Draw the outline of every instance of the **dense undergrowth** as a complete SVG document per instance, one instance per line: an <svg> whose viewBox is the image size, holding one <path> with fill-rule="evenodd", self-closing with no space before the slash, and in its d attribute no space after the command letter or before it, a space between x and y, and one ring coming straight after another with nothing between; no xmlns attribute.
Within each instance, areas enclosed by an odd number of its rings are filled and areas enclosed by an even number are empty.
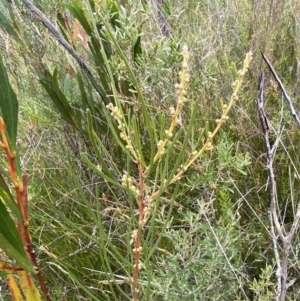
<svg viewBox="0 0 300 301"><path fill-rule="evenodd" d="M300 47L298 39L300 29L298 21L300 1L176 1L119 1L67 1L66 6L54 0L35 3L60 30L90 69L91 75L83 72L72 58L24 5L17 1L12 11L23 40L17 42L12 33L1 29L1 55L5 60L12 84L17 93L20 104L18 143L23 171L29 175L30 228L41 271L46 279L52 300L137 300L133 290L139 288L138 300L277 300L276 265L268 215L270 199L264 142L256 104L258 75L267 69L261 58L260 51L264 52L275 67L297 108L299 95L298 62ZM289 115L288 108L283 109L283 130L274 165L278 188L278 207L285 228L293 222L298 202L299 131ZM283 104L280 90L271 75L266 71L265 105L271 123L276 129ZM290 256L288 277L296 282L288 289L287 300L297 300L299 296L299 238L295 236ZM243 82L226 121L212 141L213 148L208 147L185 169L187 165L207 141L232 100L233 84L240 77ZM186 96L177 94L175 86L180 80L184 45L188 45L188 59L189 77L187 91L188 102L178 109L178 101ZM254 56L247 73L240 75L246 55L251 50ZM4 279L1 283L0 300L11 300ZM89 48L76 35L81 28L75 18L79 20L85 31ZM139 239L143 249L137 258L136 245ZM142 266L136 276L134 265L136 259ZM185 171L177 181L172 180L179 171ZM170 131L175 116L178 121L176 127ZM148 201L141 207L141 193ZM6 11L4 1L0 2L2 11ZM165 140L165 149L159 148Z"/></svg>

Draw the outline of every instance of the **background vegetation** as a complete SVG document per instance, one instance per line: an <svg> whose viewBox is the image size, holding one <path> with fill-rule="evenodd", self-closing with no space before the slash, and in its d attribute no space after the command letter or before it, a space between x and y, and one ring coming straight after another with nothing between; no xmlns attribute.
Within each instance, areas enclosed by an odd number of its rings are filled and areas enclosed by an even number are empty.
<svg viewBox="0 0 300 301"><path fill-rule="evenodd" d="M55 0L34 1L82 57L90 69L94 80L84 72L21 1L16 0L10 14L7 3L1 0L0 50L19 100L20 109L18 143L23 171L29 175L30 229L41 269L53 300L131 300L133 296L132 283L134 252L133 233L138 227L139 204L128 183L122 186L122 177L125 172L138 182L139 175L132 153L125 148L118 129L105 106L110 102L120 108L136 152L141 153L146 165L153 159L153 152L172 120L168 109L176 104L175 84L179 82L178 73L181 69L183 44L188 44L190 76L188 96L191 101L184 106L181 112L182 127L176 128L174 134L183 132L166 152L166 159L157 165L148 176L147 189L154 193L185 161L195 148L200 148L222 114L222 103L229 104L233 83L248 51L253 51L253 60L246 75L238 98L229 114L229 118L213 141L214 149L203 154L175 185L171 185L156 198L142 232L143 253L140 259L144 266L139 273L139 300L276 300L276 265L268 215L270 200L264 143L256 103L258 76L261 71L266 71L265 103L267 116L276 129L282 105L284 129L276 155L275 168L278 188L278 204L282 225L288 228L294 219L299 196L299 132L281 98L281 92L262 60L260 51L265 53L277 71L297 108L299 96L299 23L300 1L239 1L235 0L187 1L168 0L162 1L67 1L63 4ZM299 237L295 236L289 262L288 278L295 281L288 291L286 300L296 300L300 297L299 276ZM80 22L84 29L89 43L89 49L77 36ZM1 283L0 300L11 300L4 279ZM20 37L8 30L5 20L9 20Z"/></svg>

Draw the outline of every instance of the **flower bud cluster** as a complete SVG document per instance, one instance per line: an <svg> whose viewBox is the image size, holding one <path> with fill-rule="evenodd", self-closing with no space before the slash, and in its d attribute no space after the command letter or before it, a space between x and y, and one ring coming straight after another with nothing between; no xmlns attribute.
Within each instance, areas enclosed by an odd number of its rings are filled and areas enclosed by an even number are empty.
<svg viewBox="0 0 300 301"><path fill-rule="evenodd" d="M249 68L249 65L251 61L253 58L253 54L250 50L249 54L248 52L244 61L243 68L237 71L238 77L231 85L234 91L231 98L232 101L237 101L238 99L237 93L242 83L244 75L245 75Z"/></svg>
<svg viewBox="0 0 300 301"><path fill-rule="evenodd" d="M139 248L133 248L133 252L136 253L137 252L141 253L143 248L142 247L141 245Z"/></svg>
<svg viewBox="0 0 300 301"><path fill-rule="evenodd" d="M169 139L173 137L173 133L171 131L167 130L165 132L167 138Z"/></svg>
<svg viewBox="0 0 300 301"><path fill-rule="evenodd" d="M186 165L181 164L177 170L177 172L186 172L188 168Z"/></svg>
<svg viewBox="0 0 300 301"><path fill-rule="evenodd" d="M165 152L165 148L163 147L162 146L164 142L161 140L159 141L158 141L157 145L159 152L158 151L158 156L161 157Z"/></svg>
<svg viewBox="0 0 300 301"><path fill-rule="evenodd" d="M113 116L113 118L117 121L119 122L117 123L121 122L121 113L117 106L114 107L112 103L110 103L105 107L108 108L111 112L111 116Z"/></svg>
<svg viewBox="0 0 300 301"><path fill-rule="evenodd" d="M180 124L180 121L176 119L185 102L188 102L187 95L187 91L188 85L190 81L189 67L188 64L189 56L188 49L187 45L184 45L183 48L182 54L183 56L182 69L183 70L178 73L180 79L180 83L176 83L175 86L175 90L177 97L177 109L170 108L171 113L173 121L176 125Z"/></svg>
<svg viewBox="0 0 300 301"><path fill-rule="evenodd" d="M241 85L244 75L245 75L249 68L249 65L251 61L253 58L253 54L250 50L249 54L248 52L244 61L243 68L237 71L238 77L231 85L234 91L232 98L234 101L238 99L236 93L239 89Z"/></svg>
<svg viewBox="0 0 300 301"><path fill-rule="evenodd" d="M152 211L154 203L150 200L151 201L148 201L144 209L143 225L140 226L143 226L145 224L148 219L148 218Z"/></svg>
<svg viewBox="0 0 300 301"><path fill-rule="evenodd" d="M182 69L179 73L180 82L175 85L175 90L177 98L177 104L176 108L173 106L170 107L170 114L172 118L171 124L168 130L165 131L166 136L163 141L160 140L157 144L158 149L156 154L154 158L154 162L158 161L166 151L165 147L167 146L173 136L174 129L177 125L181 125L181 111L184 103L188 101L187 97L187 89L190 79L188 63L189 58L188 47L184 44L182 54L183 56Z"/></svg>
<svg viewBox="0 0 300 301"><path fill-rule="evenodd" d="M250 52L248 52L244 61L244 62L242 70L238 70L238 76L239 78L243 78L245 74L248 70L249 69L249 65L252 59L253 59L253 54L251 50Z"/></svg>
<svg viewBox="0 0 300 301"><path fill-rule="evenodd" d="M138 230L133 230L131 236L130 244L133 245L135 243L137 236Z"/></svg>
<svg viewBox="0 0 300 301"><path fill-rule="evenodd" d="M208 140L206 143L205 148L206 151L212 150L214 148L211 142L211 141Z"/></svg>
<svg viewBox="0 0 300 301"><path fill-rule="evenodd" d="M220 125L218 124L223 125L228 119L229 121L229 116L223 114L221 117L221 119L216 119L217 126L218 125Z"/></svg>
<svg viewBox="0 0 300 301"><path fill-rule="evenodd" d="M223 115L226 115L227 114L228 106L227 104L223 104L222 107Z"/></svg>
<svg viewBox="0 0 300 301"><path fill-rule="evenodd" d="M138 265L138 269L141 270L143 266L141 262L139 262ZM135 269L136 265L136 264L134 264L133 266ZM137 288L136 290L137 294L139 291Z"/></svg>
<svg viewBox="0 0 300 301"><path fill-rule="evenodd" d="M125 172L123 176L122 177L122 185L128 187L130 191L132 191L137 197L139 194L139 190L133 183L134 181L132 177L131 177Z"/></svg>
<svg viewBox="0 0 300 301"><path fill-rule="evenodd" d="M113 105L114 104L110 103L105 107L108 108L110 110L111 114L112 117L117 121L118 125L118 129L121 131L120 134L121 139L123 139L126 143L126 149L132 154L135 159L137 159L137 156L133 147L131 141L128 136L125 130L125 125L122 121L122 118L121 111L117 106L113 106Z"/></svg>
<svg viewBox="0 0 300 301"><path fill-rule="evenodd" d="M176 94L178 99L177 104L180 108L184 105L183 104L189 101L186 96L187 96L187 90L188 84L190 80L190 76L188 72L190 70L186 69L185 71L181 71L179 72L179 76L181 79L181 83L179 84L175 84L175 88Z"/></svg>

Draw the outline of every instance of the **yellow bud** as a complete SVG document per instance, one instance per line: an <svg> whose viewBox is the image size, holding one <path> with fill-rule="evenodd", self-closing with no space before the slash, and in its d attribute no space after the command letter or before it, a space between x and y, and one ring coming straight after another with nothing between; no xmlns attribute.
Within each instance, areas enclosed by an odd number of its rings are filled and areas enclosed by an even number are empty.
<svg viewBox="0 0 300 301"><path fill-rule="evenodd" d="M238 72L238 76L243 77L244 76L244 72L242 70L238 70L237 74Z"/></svg>
<svg viewBox="0 0 300 301"><path fill-rule="evenodd" d="M186 70L187 68L188 70L188 65L185 61L184 63L183 61L182 68Z"/></svg>
<svg viewBox="0 0 300 301"><path fill-rule="evenodd" d="M185 43L183 46L183 53L187 53L188 51L188 47Z"/></svg>

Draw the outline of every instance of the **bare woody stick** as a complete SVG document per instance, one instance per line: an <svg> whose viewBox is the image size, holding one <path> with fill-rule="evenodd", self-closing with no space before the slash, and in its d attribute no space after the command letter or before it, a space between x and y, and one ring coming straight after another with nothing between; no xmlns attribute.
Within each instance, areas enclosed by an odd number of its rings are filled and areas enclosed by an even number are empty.
<svg viewBox="0 0 300 301"><path fill-rule="evenodd" d="M285 301L288 288L293 285L296 279L291 280L288 284L288 262L292 241L298 228L300 217L300 203L298 206L296 214L290 231L288 233L280 224L280 220L277 211L278 202L277 197L277 188L275 175L273 166L276 151L280 140L281 132L280 127L281 122L280 122L276 140L272 147L269 138L269 131L271 127L265 113L264 108L263 88L264 82L264 74L262 73L259 78L259 83L257 100L257 104L265 142L267 155L267 168L269 175L270 197L270 210L269 215L271 227L272 239L274 247L274 250L277 267L276 278L277 276L277 301ZM279 253L278 246L278 237L275 233L275 228L282 244L281 256Z"/></svg>
<svg viewBox="0 0 300 301"><path fill-rule="evenodd" d="M72 47L63 37L57 30L51 22L30 0L22 0L22 1L27 7L29 9L33 12L37 19L42 22L45 27L50 31L58 42L72 55L79 65L83 71L87 72L90 76L92 76L91 72L88 67L85 63L80 56Z"/></svg>
<svg viewBox="0 0 300 301"><path fill-rule="evenodd" d="M107 99L106 98L103 91L98 88L100 87L96 85L96 81L89 68L81 57L56 29L55 27L47 17L29 0L21 0L25 5L26 7L32 11L38 20L42 22L42 23L52 34L55 38L70 54L77 62L82 70L86 73L91 80L92 84L103 100Z"/></svg>
<svg viewBox="0 0 300 301"><path fill-rule="evenodd" d="M283 85L281 81L271 63L265 55L261 52L261 54L269 69L273 75L278 84L279 85L284 97L285 98L287 102L292 116L298 125L299 127L300 125L300 120L296 112L292 102Z"/></svg>

